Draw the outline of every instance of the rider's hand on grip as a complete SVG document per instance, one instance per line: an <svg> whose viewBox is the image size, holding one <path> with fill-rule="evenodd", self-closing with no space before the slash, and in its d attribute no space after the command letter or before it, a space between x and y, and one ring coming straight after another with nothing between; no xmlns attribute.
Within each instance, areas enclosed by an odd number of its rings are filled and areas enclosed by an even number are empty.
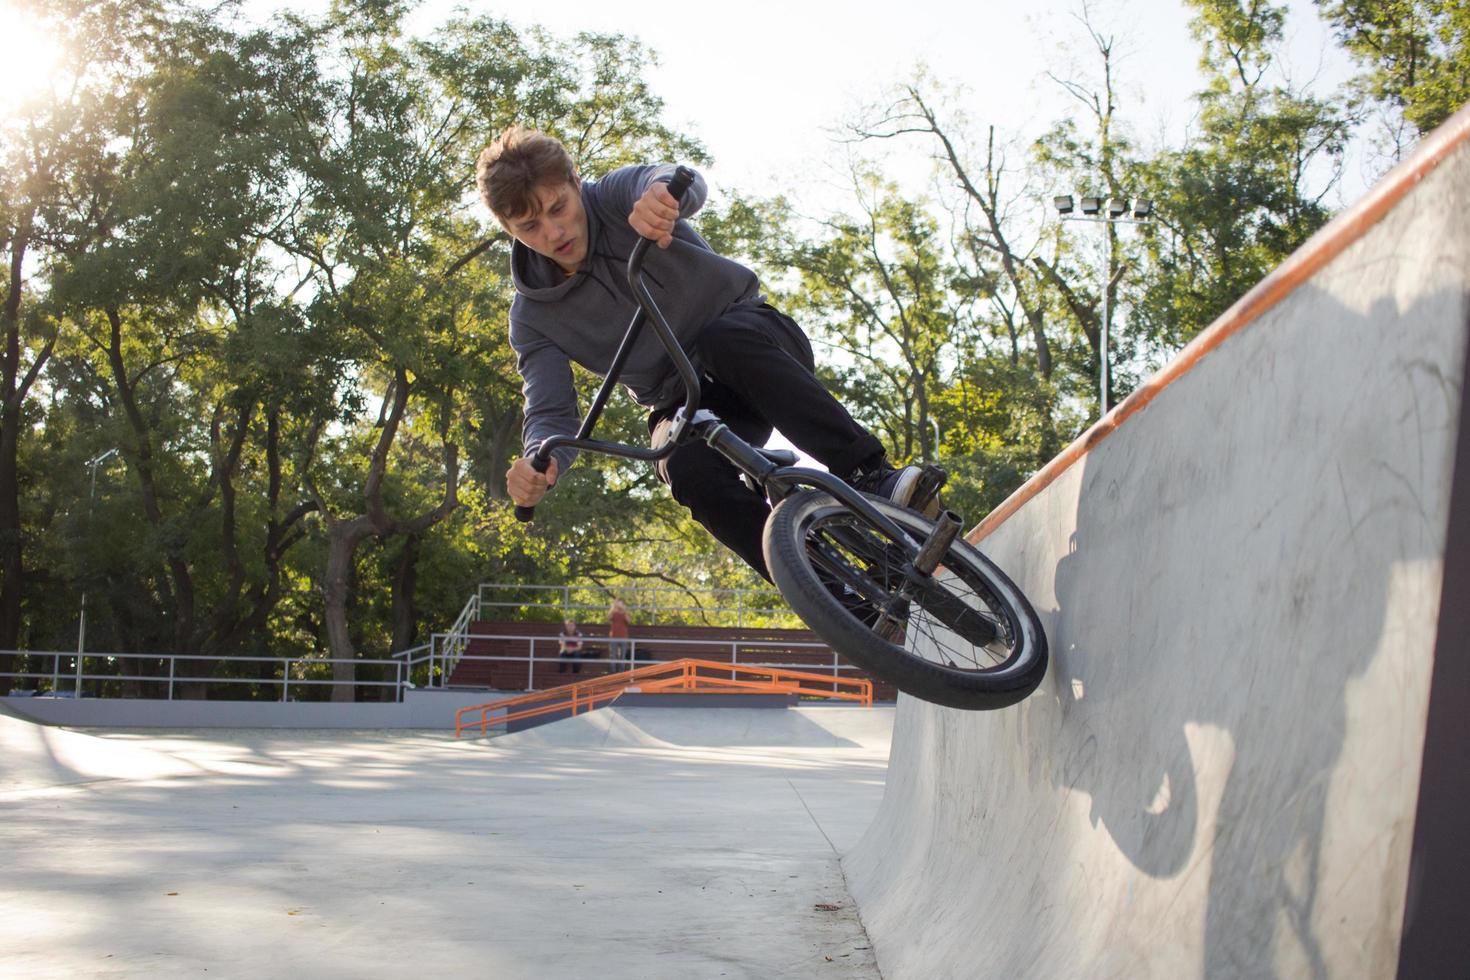
<svg viewBox="0 0 1470 980"><path fill-rule="evenodd" d="M554 458L536 455L517 459L506 473L507 493L516 504L515 515L520 522L530 522L533 518L536 505L555 482L557 477L557 466Z"/></svg>
<svg viewBox="0 0 1470 980"><path fill-rule="evenodd" d="M644 193L634 205L628 217L630 226L641 236L655 243L661 248L666 248L672 243L674 227L680 215L680 201L696 176L690 168L681 165L677 168L673 177L669 182L654 182Z"/></svg>

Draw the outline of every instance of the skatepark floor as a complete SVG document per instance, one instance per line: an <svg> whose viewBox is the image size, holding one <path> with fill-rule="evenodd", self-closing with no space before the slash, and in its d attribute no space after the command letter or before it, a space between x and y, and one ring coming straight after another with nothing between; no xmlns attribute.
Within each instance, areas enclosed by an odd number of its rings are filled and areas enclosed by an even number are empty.
<svg viewBox="0 0 1470 980"><path fill-rule="evenodd" d="M449 975L506 978L876 977L880 974L837 861L869 825L884 792L892 708L817 707L785 709L610 708L515 735L458 739L436 732L62 730L0 715L0 908L0 975L23 977L256 977L356 978Z"/></svg>

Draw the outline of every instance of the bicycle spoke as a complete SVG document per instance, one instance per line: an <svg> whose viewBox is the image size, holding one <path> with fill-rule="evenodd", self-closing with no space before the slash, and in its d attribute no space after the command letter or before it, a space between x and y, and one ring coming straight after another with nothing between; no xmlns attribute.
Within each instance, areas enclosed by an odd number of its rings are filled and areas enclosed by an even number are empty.
<svg viewBox="0 0 1470 980"><path fill-rule="evenodd" d="M853 564L827 542L810 539L807 552L820 573L826 572L830 592L848 608L849 612L866 623L870 618L859 611L864 605L872 620L869 625L878 633L893 642L900 642L906 616L899 613L906 610L907 600L901 595L896 595ZM845 594L850 592L861 603L845 600Z"/></svg>
<svg viewBox="0 0 1470 980"><path fill-rule="evenodd" d="M813 523L807 530L807 553L814 566L829 577L837 588L845 588L856 594L876 622L868 624L891 642L901 643L910 653L956 669L985 670L1004 664L1012 653L1014 631L995 611L996 604L983 583L972 582L948 569L918 588L902 573L909 558L907 550L851 515L839 514ZM883 628L885 619L902 627L902 635L886 635L897 631ZM852 603L849 612L866 623L869 619Z"/></svg>

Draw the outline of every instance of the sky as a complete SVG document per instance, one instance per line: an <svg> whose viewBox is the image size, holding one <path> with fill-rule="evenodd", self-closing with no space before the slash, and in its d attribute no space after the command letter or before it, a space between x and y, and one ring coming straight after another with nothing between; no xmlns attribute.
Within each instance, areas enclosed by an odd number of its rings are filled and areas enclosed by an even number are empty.
<svg viewBox="0 0 1470 980"><path fill-rule="evenodd" d="M1002 137L1028 141L1063 116L1086 111L1047 72L1071 79L1092 74L1098 62L1080 20L1082 0L1034 0L1030 3L958 2L951 0L745 0L741 2L630 7L601 0L559 0L558 4L476 4L474 10L494 13L519 24L538 23L561 35L590 29L638 36L661 57L651 88L666 101L667 119L703 141L713 153L712 184L755 194L794 193L798 200L831 200L830 185L839 180L846 155L832 133L896 84L910 79L921 63L944 85L961 87L958 100L976 128L994 124ZM1089 0L1090 16L1102 33L1115 37L1115 74L1122 112L1145 145L1180 139L1191 118L1190 95L1199 88L1199 47L1188 34L1189 11L1179 0ZM1310 0L1288 0L1287 58L1298 81L1319 75L1326 87L1350 73L1346 58L1335 49ZM912 180L928 167L903 158L892 162L896 178ZM429 21L445 17L453 4L431 0L421 15Z"/></svg>
<svg viewBox="0 0 1470 980"><path fill-rule="evenodd" d="M1069 60L1048 33L1064 31L1075 37L1066 4L1047 0L1032 4L935 2L931 0L851 0L841 3L750 0L731 5L689 4L689 19L653 18L646 23L631 22L610 5L572 0L537 10L536 19L553 30L566 31L589 27L637 34L661 55L655 90L666 99L669 120L700 136L713 151L718 178L761 193L820 178L823 164L843 159L831 133L864 105L879 101L887 88L910 78L922 62L937 79L964 86L963 102L975 121L1009 130L1025 127L1041 115L1064 112L1062 89L1042 76L1046 68ZM1179 43L1150 46L1140 36L1131 64L1156 77L1184 78L1193 74L1193 56ZM1188 36L1183 8L1176 3L1141 0L1155 8L1145 16L1120 8L1121 23L1163 38Z"/></svg>
<svg viewBox="0 0 1470 980"><path fill-rule="evenodd" d="M1115 79L1121 113L1135 140L1146 146L1180 142L1193 114L1189 96L1199 88L1198 46L1188 34L1189 11L1179 0L1046 0L1017 3L933 0L750 0L723 4L624 5L603 0L564 0L536 5L519 0L480 0L468 8L525 25L536 23L563 37L585 29L640 37L660 57L650 87L666 101L666 119L708 146L716 162L706 173L717 195L723 188L766 197L785 192L808 215L840 207L847 152L833 134L923 65L964 110L973 133L994 125L999 139L1024 145L1065 115L1085 121L1085 110L1048 72L1069 80L1094 77L1098 63L1080 20L1084 10L1102 33L1115 38ZM1286 0L1290 11L1286 32L1287 61L1298 83L1317 77L1324 94L1351 72L1346 57L1331 41L1310 0ZM0 106L44 77L49 54L45 38L30 33L13 0L0 0ZM888 158L884 172L916 191L930 170L925 155L917 150ZM466 0L425 0L414 21L423 30L445 20ZM1366 188L1366 179L1351 167L1335 205L1348 204ZM280 0L244 0L249 15L262 18L281 6ZM329 0L292 0L294 10L324 10Z"/></svg>

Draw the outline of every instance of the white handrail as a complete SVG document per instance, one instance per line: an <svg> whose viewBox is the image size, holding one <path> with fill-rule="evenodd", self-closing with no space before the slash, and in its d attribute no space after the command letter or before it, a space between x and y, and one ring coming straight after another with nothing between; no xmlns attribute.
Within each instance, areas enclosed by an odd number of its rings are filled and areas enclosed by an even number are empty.
<svg viewBox="0 0 1470 980"><path fill-rule="evenodd" d="M652 586L629 583L606 585L550 585L507 583L480 583L475 594L482 619L485 608L556 610L558 615L589 611L604 613L613 598L623 598L631 614L659 617L677 614L693 614L733 618L732 626L745 626L752 617L796 622L796 618L773 587L721 589L684 589L671 586ZM670 595L693 599L693 605L663 602L663 598ZM520 593L524 598L494 598L492 594ZM701 603L699 597L709 597L710 604ZM751 601L752 596L761 597L759 601Z"/></svg>
<svg viewBox="0 0 1470 980"><path fill-rule="evenodd" d="M383 658L280 657L272 656L87 652L79 660L75 651L6 651L41 662L52 661L49 669L0 673L0 679L42 681L58 677L73 685L68 692L54 684L49 691L55 695L82 697L85 682L109 682L166 685L168 701L175 699L174 688L179 683L280 686L282 702L288 700L290 688L346 685L396 689L398 701L409 687L416 669L427 664L431 671L439 664L434 641ZM633 636L628 638L632 655L626 663L642 665L661 661L636 657L639 647L650 650L663 646L728 648L730 663L746 666L832 671L833 676L861 669L841 662L834 651L830 665L742 660L759 648L831 650L825 643L806 641L762 640L706 640ZM236 663L274 663L282 665L278 676L260 677L181 676L176 669L179 660ZM455 641L486 640L507 640L526 644L527 654L476 655L461 652L458 660L474 662L501 662L527 665L529 681L533 676L537 658L534 643L550 639L519 634L472 633L465 629ZM369 666L393 666L396 679L389 681L320 679L291 676L293 666L329 665L339 663ZM125 660L155 661L168 670L157 675L88 672L85 663ZM600 658L587 658L579 663L598 663ZM557 658L541 657L542 662L556 662ZM449 679L446 671L439 687ZM63 672L63 661L71 666Z"/></svg>
<svg viewBox="0 0 1470 980"><path fill-rule="evenodd" d="M412 653L424 646L386 658L358 658L255 656L243 655L147 653L51 651L20 650L3 652L53 664L49 670L0 672L0 679L19 680L51 680L50 694L63 697L60 680L63 676L60 663L65 659L73 665L63 675L73 685L67 695L78 699L84 695L83 684L87 681L166 685L166 700L174 700L175 685L179 683L240 684L281 687L281 701L289 700L290 687L335 686L395 688L397 699L401 699L407 674L402 656L409 655L408 664L414 663ZM368 666L393 666L396 678L392 681L319 679L291 676L293 665L330 665L340 663ZM282 665L279 676L227 677L180 676L176 667L180 660L234 663L269 663ZM86 662L116 662L125 660L161 661L168 671L155 675L87 672Z"/></svg>
<svg viewBox="0 0 1470 980"><path fill-rule="evenodd" d="M824 642L780 639L704 639L640 636L635 634L628 637L630 656L627 661L604 659L600 656L568 658L569 662L581 664L633 665L641 666L663 661L636 657L638 649L652 650L661 647L711 647L727 650L730 663L744 666L829 671L835 677L844 672L861 672L862 668L841 662L839 655ZM465 640L504 641L525 645L526 653L477 654L461 653L457 663L501 663L526 665L526 691L534 690L535 665L538 661L560 663L560 657L537 656L536 643L555 640L554 636L498 633L465 633ZM831 664L796 663L743 659L774 647L783 650L806 649L831 653ZM615 638L600 636L584 636L584 641L609 642ZM447 686L450 678L447 671L440 686Z"/></svg>
<svg viewBox="0 0 1470 980"><path fill-rule="evenodd" d="M472 623L480 617L481 599L478 589L467 601L447 633L435 634L431 637L429 658L430 666L428 683L432 686L435 675L435 642L442 638L442 655L443 665L439 673L440 687L444 685L468 642L465 637Z"/></svg>

